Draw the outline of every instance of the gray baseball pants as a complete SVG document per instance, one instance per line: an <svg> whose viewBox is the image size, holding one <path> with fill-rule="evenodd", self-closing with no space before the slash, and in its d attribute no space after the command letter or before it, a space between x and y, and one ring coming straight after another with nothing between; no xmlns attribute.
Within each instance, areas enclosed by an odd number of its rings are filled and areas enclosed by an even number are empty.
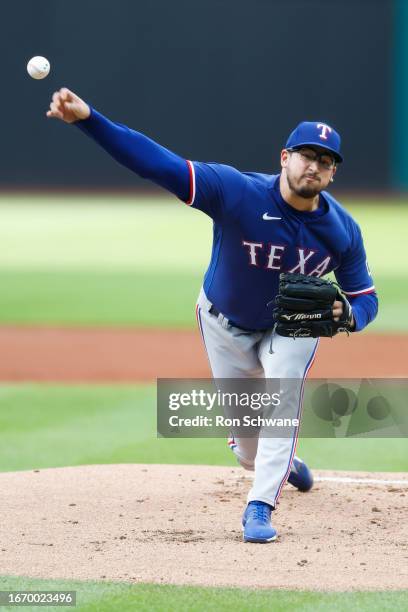
<svg viewBox="0 0 408 612"><path fill-rule="evenodd" d="M198 298L196 309L197 319L208 357L213 377L218 379L233 378L249 378L288 379L299 381L296 385L291 384L287 393L283 393L280 409L283 414L297 414L300 421L304 381L313 362L319 339L309 338L285 338L269 330L262 332L249 332L233 326L221 313L217 316L210 313L212 305L202 289ZM232 439L228 442L239 462L244 468L255 472L253 485L248 494L248 501L259 500L276 507L282 489L289 475L295 453L299 427L294 427L291 435L283 438L262 436L262 431L257 435Z"/></svg>

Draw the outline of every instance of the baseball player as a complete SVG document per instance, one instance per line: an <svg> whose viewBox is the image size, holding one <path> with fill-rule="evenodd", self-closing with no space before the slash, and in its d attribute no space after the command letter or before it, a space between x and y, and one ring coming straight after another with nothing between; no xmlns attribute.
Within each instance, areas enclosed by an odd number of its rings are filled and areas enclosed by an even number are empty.
<svg viewBox="0 0 408 612"><path fill-rule="evenodd" d="M54 93L47 116L72 123L93 139L121 164L143 177L149 179L174 194L189 206L200 210L213 219L214 234L211 259L197 303L197 318L213 375L217 378L250 378L293 379L302 381L295 393L289 394L287 401L300 419L304 380L313 362L321 335L332 335L338 331L358 332L376 317L378 304L375 289L368 266L360 229L352 217L326 190L343 160L340 150L340 137L334 128L323 122L301 122L290 135L281 153L281 173L273 175L239 171L228 165L188 161L140 133L106 118L65 87ZM295 455L298 431L295 426L292 437L280 438L258 436L230 439L229 444L243 468L254 470L254 478L243 517L244 541L264 543L276 540L276 532L271 523L271 513L275 508L286 480L301 490L309 490L313 483L311 472ZM321 278L333 270L343 293L337 292L327 307L319 310L320 299L311 304L309 286L320 291L326 281ZM301 283L302 308L293 307L292 281ZM276 297L280 308L277 316L274 311Z"/></svg>

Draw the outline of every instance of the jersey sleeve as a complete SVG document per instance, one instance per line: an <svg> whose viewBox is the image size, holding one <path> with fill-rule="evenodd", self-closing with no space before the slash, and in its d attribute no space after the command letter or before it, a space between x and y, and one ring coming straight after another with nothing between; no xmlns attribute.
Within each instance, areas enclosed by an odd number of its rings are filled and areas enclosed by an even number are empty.
<svg viewBox="0 0 408 612"><path fill-rule="evenodd" d="M190 194L186 203L195 208L200 210L215 220L220 221L225 215L232 216L239 214L240 203L243 199L248 180L243 173L230 166L221 164L187 161L190 177Z"/></svg>
<svg viewBox="0 0 408 612"><path fill-rule="evenodd" d="M355 321L355 332L360 331L376 317L378 310L378 300L374 284L369 267L361 233L359 226L355 222L351 224L351 234L352 238L350 247L343 257L340 265L335 271L336 278L342 290L349 300L351 305Z"/></svg>
<svg viewBox="0 0 408 612"><path fill-rule="evenodd" d="M378 311L378 299L376 292L362 294L349 298L355 322L355 326L354 331L358 332L365 328L369 323L375 319Z"/></svg>
<svg viewBox="0 0 408 612"><path fill-rule="evenodd" d="M189 166L185 159L154 141L143 134L118 123L112 121L91 107L91 113L88 119L75 122L74 125L92 139L118 162L143 178L149 179L174 194L183 201L188 201L190 190L190 179Z"/></svg>
<svg viewBox="0 0 408 612"><path fill-rule="evenodd" d="M356 223L352 223L350 228L351 232L351 241L349 249L344 253L339 267L334 271L337 280L342 290L347 296L352 297L364 294L375 293L375 287L368 264L360 228Z"/></svg>

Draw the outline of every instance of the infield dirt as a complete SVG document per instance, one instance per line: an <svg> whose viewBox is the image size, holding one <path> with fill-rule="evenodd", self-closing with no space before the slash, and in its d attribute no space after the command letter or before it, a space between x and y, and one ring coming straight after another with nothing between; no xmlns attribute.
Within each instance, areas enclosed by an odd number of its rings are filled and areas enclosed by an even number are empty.
<svg viewBox="0 0 408 612"><path fill-rule="evenodd" d="M204 348L198 330L135 329L18 327L0 327L0 343L4 357L0 362L0 380L13 381L100 382L124 382L149 381L159 378L205 378L211 376ZM349 337L340 335L333 339L322 338L316 359L309 376L313 378L371 378L380 377L387 378L408 377L408 334L356 334Z"/></svg>
<svg viewBox="0 0 408 612"><path fill-rule="evenodd" d="M365 483L318 482L310 493L303 494L286 485L273 520L279 534L278 541L267 545L242 543L240 520L250 482L241 468L164 465L111 465L78 467L0 474L0 486L4 496L0 509L0 562L2 575L56 578L262 588L278 588L335 591L408 589L408 524L406 520L408 489L408 474L353 473L353 477L368 479ZM315 472L318 477L336 475L328 472ZM399 484L386 484L391 479Z"/></svg>

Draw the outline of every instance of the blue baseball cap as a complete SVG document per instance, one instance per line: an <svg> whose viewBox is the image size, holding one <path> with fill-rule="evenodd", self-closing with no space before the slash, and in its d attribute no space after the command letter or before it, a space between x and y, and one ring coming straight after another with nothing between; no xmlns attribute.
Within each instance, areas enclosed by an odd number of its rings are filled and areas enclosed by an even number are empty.
<svg viewBox="0 0 408 612"><path fill-rule="evenodd" d="M340 136L336 130L325 123L321 122L308 122L304 121L297 126L290 135L286 143L286 149L296 149L305 146L316 146L325 149L332 153L336 161L340 163L344 160L340 152L341 140Z"/></svg>

